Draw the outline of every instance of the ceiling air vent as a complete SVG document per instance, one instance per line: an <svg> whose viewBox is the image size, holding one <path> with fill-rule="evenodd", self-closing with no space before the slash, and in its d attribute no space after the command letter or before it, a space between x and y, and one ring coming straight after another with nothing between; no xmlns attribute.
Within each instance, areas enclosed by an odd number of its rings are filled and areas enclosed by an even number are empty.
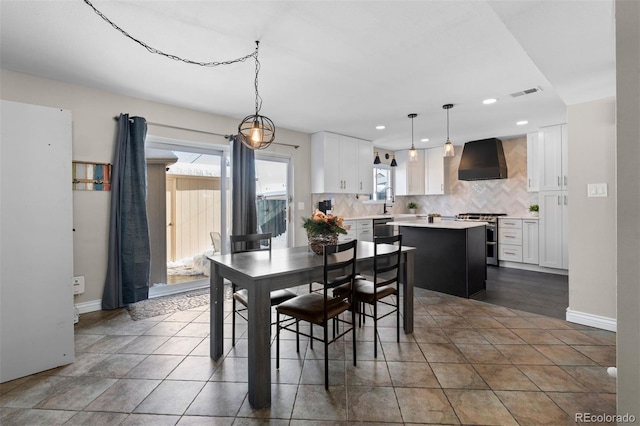
<svg viewBox="0 0 640 426"><path fill-rule="evenodd" d="M533 88L517 92L510 94L511 97L517 97L530 94L535 93L542 90L540 87L536 87L538 88Z"/></svg>

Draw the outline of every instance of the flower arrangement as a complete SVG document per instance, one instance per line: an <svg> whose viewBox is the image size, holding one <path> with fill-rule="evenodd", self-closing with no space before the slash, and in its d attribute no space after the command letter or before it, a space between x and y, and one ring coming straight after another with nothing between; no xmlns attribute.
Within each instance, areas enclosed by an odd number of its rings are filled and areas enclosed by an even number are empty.
<svg viewBox="0 0 640 426"><path fill-rule="evenodd" d="M539 208L538 204L534 204L529 206L529 211L532 212L538 212L539 210Z"/></svg>
<svg viewBox="0 0 640 426"><path fill-rule="evenodd" d="M311 217L307 218L303 218L303 224L308 236L339 234L347 234L347 230L344 228L343 217L330 214L326 214L316 209Z"/></svg>
<svg viewBox="0 0 640 426"><path fill-rule="evenodd" d="M417 203L413 202L409 202L407 205L407 208L411 210L412 209L417 209L418 207Z"/></svg>

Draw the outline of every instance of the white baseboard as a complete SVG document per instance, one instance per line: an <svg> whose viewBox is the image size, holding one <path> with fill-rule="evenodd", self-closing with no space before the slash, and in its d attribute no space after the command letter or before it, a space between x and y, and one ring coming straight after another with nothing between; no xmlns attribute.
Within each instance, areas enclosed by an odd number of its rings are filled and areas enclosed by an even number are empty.
<svg viewBox="0 0 640 426"><path fill-rule="evenodd" d="M568 270L564 269L558 269L552 268L542 267L538 265L507 261L499 261L500 267L502 267L540 272L568 276Z"/></svg>
<svg viewBox="0 0 640 426"><path fill-rule="evenodd" d="M606 317L572 310L567 307L566 314L566 320L570 322L593 327L610 331L617 332L617 320L613 318Z"/></svg>
<svg viewBox="0 0 640 426"><path fill-rule="evenodd" d="M78 310L80 314L81 314L98 311L102 310L102 303L101 299L97 300L96 300L85 302L75 304L75 306Z"/></svg>

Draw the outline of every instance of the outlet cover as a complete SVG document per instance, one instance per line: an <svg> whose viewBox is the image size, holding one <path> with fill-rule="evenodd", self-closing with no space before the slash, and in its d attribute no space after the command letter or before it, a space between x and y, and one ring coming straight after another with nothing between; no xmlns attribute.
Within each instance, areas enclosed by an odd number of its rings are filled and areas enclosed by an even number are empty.
<svg viewBox="0 0 640 426"><path fill-rule="evenodd" d="M83 276L75 276L77 277L73 277L73 293L74 295L81 294L85 292L85 277Z"/></svg>

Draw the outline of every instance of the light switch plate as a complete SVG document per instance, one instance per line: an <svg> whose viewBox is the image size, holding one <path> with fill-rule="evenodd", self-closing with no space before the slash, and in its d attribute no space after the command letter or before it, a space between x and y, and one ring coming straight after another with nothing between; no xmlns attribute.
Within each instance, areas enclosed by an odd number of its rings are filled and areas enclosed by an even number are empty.
<svg viewBox="0 0 640 426"><path fill-rule="evenodd" d="M305 206L304 202L298 202L298 210L305 210Z"/></svg>
<svg viewBox="0 0 640 426"><path fill-rule="evenodd" d="M587 197L591 198L592 197L606 197L608 196L608 192L607 183L599 183L597 184L587 184Z"/></svg>
<svg viewBox="0 0 640 426"><path fill-rule="evenodd" d="M77 276L73 277L73 293L74 295L81 294L85 292L85 277L83 276Z"/></svg>

